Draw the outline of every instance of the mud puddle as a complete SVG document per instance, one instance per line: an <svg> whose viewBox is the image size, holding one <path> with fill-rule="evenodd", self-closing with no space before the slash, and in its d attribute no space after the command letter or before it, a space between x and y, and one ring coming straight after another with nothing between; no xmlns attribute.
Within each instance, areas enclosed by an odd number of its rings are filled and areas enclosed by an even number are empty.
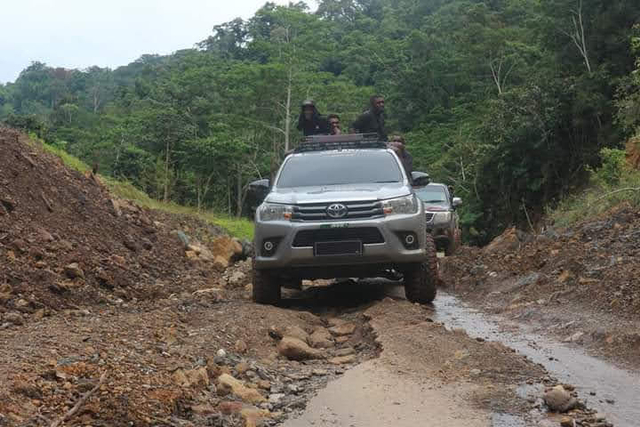
<svg viewBox="0 0 640 427"><path fill-rule="evenodd" d="M591 407L606 415L607 419L619 427L636 427L640 418L640 373L618 368L607 362L587 355L579 349L571 347L532 332L527 326L510 322L498 317L488 316L466 306L458 299L441 291L434 303L434 320L444 323L447 327L464 329L470 336L500 342L518 351L533 361L542 364L550 373L561 381L575 386L581 397Z"/></svg>

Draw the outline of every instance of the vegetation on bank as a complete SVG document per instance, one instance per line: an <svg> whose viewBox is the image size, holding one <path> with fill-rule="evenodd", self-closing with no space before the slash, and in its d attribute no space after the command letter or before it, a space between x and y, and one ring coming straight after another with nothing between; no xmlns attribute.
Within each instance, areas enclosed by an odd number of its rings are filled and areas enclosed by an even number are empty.
<svg viewBox="0 0 640 427"><path fill-rule="evenodd" d="M321 0L313 14L302 1L281 7L269 2L248 20L237 19L214 27L213 33L196 46L167 56L146 55L131 64L113 70L94 67L84 70L70 70L34 63L22 72L16 82L0 86L0 121L36 132L41 138L90 164L98 161L103 175L126 181L158 200L203 208L239 217L247 214L255 203L247 192L248 182L270 175L284 154L301 136L295 128L301 100L313 97L322 113L340 113L345 128L365 107L371 93L386 95L389 132L404 132L416 168L428 171L435 180L453 185L465 204L460 211L465 236L473 243L485 243L509 225L536 223L548 208L569 203L571 195L584 190L584 183L606 160L603 149L620 149L640 126L640 84L637 64L640 2L614 0Z"/></svg>
<svg viewBox="0 0 640 427"><path fill-rule="evenodd" d="M132 201L143 207L175 214L188 215L194 216L210 224L222 227L231 235L243 239L252 240L254 231L253 222L245 218L237 218L207 210L199 210L193 207L180 205L171 202L167 203L152 198L129 182L119 180L99 174L99 179L115 196ZM59 157L65 165L82 173L88 172L91 168L81 160L62 149L39 140L36 135L30 135L32 141L36 141L45 150Z"/></svg>
<svg viewBox="0 0 640 427"><path fill-rule="evenodd" d="M626 159L626 151L614 149L604 149L602 154L603 164L599 170L591 170L589 176L589 184L586 189L563 200L557 206L549 212L549 217L555 226L566 227L581 221L601 214L623 203L627 203L640 209L640 170L630 166Z"/></svg>

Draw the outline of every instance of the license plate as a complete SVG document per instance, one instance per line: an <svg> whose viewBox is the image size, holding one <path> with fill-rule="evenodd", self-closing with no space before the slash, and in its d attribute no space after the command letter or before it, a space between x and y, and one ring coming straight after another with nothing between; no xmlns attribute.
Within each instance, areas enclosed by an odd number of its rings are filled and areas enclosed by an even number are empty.
<svg viewBox="0 0 640 427"><path fill-rule="evenodd" d="M363 254L363 246L361 241L357 240L351 241L320 242L316 242L314 248L314 256L334 256L338 255L343 256L359 256Z"/></svg>

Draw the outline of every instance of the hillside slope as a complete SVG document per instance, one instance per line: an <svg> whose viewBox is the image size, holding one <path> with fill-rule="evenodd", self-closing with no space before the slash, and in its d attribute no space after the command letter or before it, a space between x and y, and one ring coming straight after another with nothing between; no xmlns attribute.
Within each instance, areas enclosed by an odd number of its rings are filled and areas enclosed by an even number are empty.
<svg viewBox="0 0 640 427"><path fill-rule="evenodd" d="M45 313L86 305L158 298L183 290L192 290L215 279L219 274L209 264L192 262L186 255L184 242L178 237L178 231L191 235L205 233L208 240L222 234L222 230L186 216L180 216L144 209L133 203L117 199L103 186L98 178L90 173L82 174L65 166L59 158L47 152L20 133L7 129L0 129L0 254L0 314L18 311L28 315L43 309Z"/></svg>

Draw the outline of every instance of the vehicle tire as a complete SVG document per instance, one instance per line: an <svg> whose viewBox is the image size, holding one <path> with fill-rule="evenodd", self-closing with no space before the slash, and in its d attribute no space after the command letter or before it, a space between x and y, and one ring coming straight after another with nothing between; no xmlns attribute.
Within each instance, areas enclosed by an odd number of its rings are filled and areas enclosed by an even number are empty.
<svg viewBox="0 0 640 427"><path fill-rule="evenodd" d="M423 304L430 303L435 299L437 292L437 288L439 281L437 253L433 239L431 235L427 234L426 248L427 256L427 261L418 264L406 270L404 274L404 284L406 297L411 302Z"/></svg>
<svg viewBox="0 0 640 427"><path fill-rule="evenodd" d="M289 289L298 290L302 290L302 279L287 279L282 282L282 283L281 287Z"/></svg>
<svg viewBox="0 0 640 427"><path fill-rule="evenodd" d="M259 304L276 305L281 301L281 288L277 276L276 276L269 272L264 270L259 270L254 268L253 270L252 291L253 301Z"/></svg>

